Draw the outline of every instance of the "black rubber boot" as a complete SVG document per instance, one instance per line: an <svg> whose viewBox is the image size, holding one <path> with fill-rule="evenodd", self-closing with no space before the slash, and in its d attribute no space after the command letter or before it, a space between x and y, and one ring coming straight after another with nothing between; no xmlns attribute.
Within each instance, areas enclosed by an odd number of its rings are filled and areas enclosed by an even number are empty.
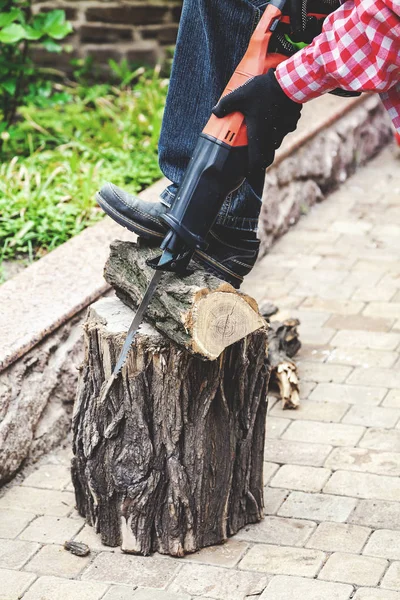
<svg viewBox="0 0 400 600"><path fill-rule="evenodd" d="M205 270L232 284L235 288L239 288L244 278L252 269L257 259L260 243L255 233L220 226L214 226L208 237L209 246L205 251L195 251L194 261L202 266ZM124 191L111 183L107 183L96 195L96 200L103 210L114 220L131 231L153 243L161 243L167 231L167 226L160 220L160 216L169 211L168 207L159 202L151 202L143 200Z"/></svg>

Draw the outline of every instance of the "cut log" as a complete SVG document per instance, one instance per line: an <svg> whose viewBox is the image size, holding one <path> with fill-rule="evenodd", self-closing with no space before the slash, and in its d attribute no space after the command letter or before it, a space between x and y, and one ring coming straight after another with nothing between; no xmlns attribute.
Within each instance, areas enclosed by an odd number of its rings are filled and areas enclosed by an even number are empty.
<svg viewBox="0 0 400 600"><path fill-rule="evenodd" d="M121 546L124 552L147 555L153 551L178 556L224 541L245 525L259 521L263 515L263 456L268 383L270 370L267 355L267 330L264 326L224 350L216 361L208 361L192 355L147 324L141 326L121 374L103 403L99 401L101 387L110 374L133 315L132 311L114 297L99 301L90 308L84 328L86 351L73 418L74 453L72 472L78 510L101 536L102 542L110 546ZM172 316L171 304L166 303L171 338L192 339ZM161 292L152 312L159 310L165 298ZM238 304L243 300L234 292L224 292L224 296L233 296ZM182 300L190 311L189 295L184 295ZM182 299L182 288L176 290Z"/></svg>
<svg viewBox="0 0 400 600"><path fill-rule="evenodd" d="M203 271L199 270L183 279L178 278L173 274L165 273L154 298L147 311L146 319L169 338L193 354L205 359L214 360L230 345L259 329L265 327L265 321L258 311L257 303L249 296L239 292L230 285ZM118 297L129 307L135 310L140 302L154 272L146 263L146 260L160 254L160 250L127 242L116 241L111 246L111 253L105 267L105 278L115 290Z"/></svg>

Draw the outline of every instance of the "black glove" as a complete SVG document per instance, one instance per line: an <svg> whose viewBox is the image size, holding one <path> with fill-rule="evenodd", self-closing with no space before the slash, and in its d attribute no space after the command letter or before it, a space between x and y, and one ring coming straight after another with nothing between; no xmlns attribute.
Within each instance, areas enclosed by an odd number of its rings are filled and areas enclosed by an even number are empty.
<svg viewBox="0 0 400 600"><path fill-rule="evenodd" d="M247 128L248 140L248 179L252 187L259 188L264 179L266 168L273 163L275 151L281 144L287 133L295 130L300 116L302 105L291 100L282 90L275 77L274 70L270 69L266 74L257 76L251 79L245 84L222 98L213 110L214 114L220 118L237 111L244 115Z"/></svg>

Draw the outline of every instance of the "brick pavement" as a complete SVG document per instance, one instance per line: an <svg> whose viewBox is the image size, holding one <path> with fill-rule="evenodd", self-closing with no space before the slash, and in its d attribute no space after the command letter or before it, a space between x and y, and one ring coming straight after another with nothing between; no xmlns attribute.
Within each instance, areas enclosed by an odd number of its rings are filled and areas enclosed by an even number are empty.
<svg viewBox="0 0 400 600"><path fill-rule="evenodd" d="M245 286L259 300L271 297L281 308L280 316L298 316L302 323L300 330L304 346L298 359L302 383L302 407L297 411L283 411L272 398L267 426L264 469L266 502L264 522L244 529L224 546L209 548L181 560L158 556L145 558L127 555L106 547L76 513L68 468L70 457L68 448L58 450L18 477L0 498L0 600L211 600L400 600L400 380L399 367L400 327L400 171L388 149L346 183L324 203L317 206L288 233L257 266ZM87 542L91 549L90 556L81 559L68 553L61 547L67 537Z"/></svg>

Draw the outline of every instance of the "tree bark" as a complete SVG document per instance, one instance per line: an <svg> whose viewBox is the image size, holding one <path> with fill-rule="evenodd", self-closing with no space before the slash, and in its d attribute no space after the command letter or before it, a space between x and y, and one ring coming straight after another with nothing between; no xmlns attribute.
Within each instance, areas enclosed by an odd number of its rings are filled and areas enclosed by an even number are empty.
<svg viewBox="0 0 400 600"><path fill-rule="evenodd" d="M267 395L270 367L267 356L267 329L263 327L225 349L215 361L206 361L194 356L148 325L141 326L123 370L103 404L99 403L101 386L108 377L122 344L133 313L116 298L102 299L91 307L84 327L86 348L73 420L74 452L72 471L78 510L101 536L103 543L112 546L121 545L123 551L147 555L153 551L178 556L224 541L245 525L259 521L263 514L263 456Z"/></svg>
<svg viewBox="0 0 400 600"><path fill-rule="evenodd" d="M257 303L251 297L236 290L230 285L200 269L185 278L177 278L175 274L165 273L157 291L146 313L146 319L169 338L191 353L204 359L215 360L225 348L260 328L265 327L265 321L258 311ZM118 297L129 307L135 310L141 300L154 272L146 263L147 259L158 255L161 250L128 242L115 241L111 246L111 253L105 267L105 278L115 290Z"/></svg>

